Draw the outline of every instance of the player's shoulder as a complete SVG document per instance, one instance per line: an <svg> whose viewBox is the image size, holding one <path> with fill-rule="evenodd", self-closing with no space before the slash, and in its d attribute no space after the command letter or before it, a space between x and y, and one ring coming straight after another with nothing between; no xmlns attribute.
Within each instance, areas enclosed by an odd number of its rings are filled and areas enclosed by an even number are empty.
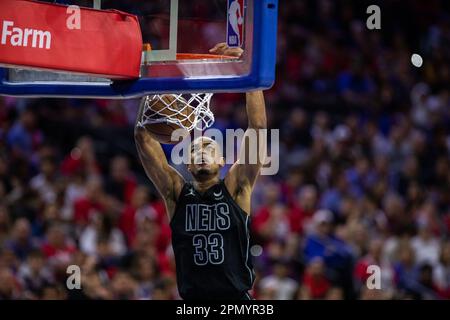
<svg viewBox="0 0 450 320"><path fill-rule="evenodd" d="M247 184L245 177L239 175L239 170L238 172L236 163L229 171L223 180L223 182L228 191L232 196L234 198L243 193L248 193L245 191L250 191L251 194L251 186L248 182Z"/></svg>
<svg viewBox="0 0 450 320"><path fill-rule="evenodd" d="M193 185L191 181L189 181L182 179L183 180L178 180L177 185L178 186L174 186L174 201L177 202L183 197L185 196L185 190L189 190L189 188L193 189Z"/></svg>

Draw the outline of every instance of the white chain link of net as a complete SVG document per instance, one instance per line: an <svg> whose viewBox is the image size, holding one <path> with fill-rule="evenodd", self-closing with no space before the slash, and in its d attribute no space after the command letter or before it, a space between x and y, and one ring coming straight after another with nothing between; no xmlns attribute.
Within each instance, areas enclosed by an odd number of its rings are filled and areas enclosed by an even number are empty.
<svg viewBox="0 0 450 320"><path fill-rule="evenodd" d="M208 128L215 122L214 115L210 109L210 103L213 93L192 93L190 94L158 94L145 97L145 101L142 113L141 119L139 119L139 125L142 126L149 124L162 123L172 123L188 131L190 131L196 128L200 130L206 128ZM154 107L159 103L163 103L163 107L159 106L156 110ZM169 96L173 98L168 101L163 98Z"/></svg>

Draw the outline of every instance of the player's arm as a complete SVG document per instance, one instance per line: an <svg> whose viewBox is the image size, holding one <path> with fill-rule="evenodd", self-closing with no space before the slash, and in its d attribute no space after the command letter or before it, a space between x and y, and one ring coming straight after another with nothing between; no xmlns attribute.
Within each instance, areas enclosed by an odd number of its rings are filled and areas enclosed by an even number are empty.
<svg viewBox="0 0 450 320"><path fill-rule="evenodd" d="M139 157L146 173L166 203L166 207L170 220L173 215L177 198L184 184L184 180L180 174L175 169L169 165L163 150L159 142L137 121L134 134L137 149ZM141 119L141 114L143 110L143 104L141 104L138 119Z"/></svg>
<svg viewBox="0 0 450 320"><path fill-rule="evenodd" d="M246 211L249 212L250 206L250 196L254 185L265 160L262 156L266 156L267 140L266 136L267 124L264 96L262 91L246 92L246 105L248 120L248 128L245 134L241 145L239 159L232 167L225 178L225 182L229 191ZM242 48L229 48L226 43L220 43L210 50L211 53L217 54L234 56L238 58L243 54Z"/></svg>
<svg viewBox="0 0 450 320"><path fill-rule="evenodd" d="M230 179L230 186L236 193L244 191L251 191L259 175L265 159L267 144L267 123L264 96L262 91L246 92L246 105L248 120L248 128L245 133L241 145L239 159L231 168L227 178Z"/></svg>

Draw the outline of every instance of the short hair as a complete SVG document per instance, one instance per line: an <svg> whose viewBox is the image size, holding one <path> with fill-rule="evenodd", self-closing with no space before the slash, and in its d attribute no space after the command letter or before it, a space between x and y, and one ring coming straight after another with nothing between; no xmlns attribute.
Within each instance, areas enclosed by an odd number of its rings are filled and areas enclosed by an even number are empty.
<svg viewBox="0 0 450 320"><path fill-rule="evenodd" d="M201 136L196 138L190 143L189 148L189 150L192 151L192 147L198 142L196 141L205 140L209 141L219 148L220 151L222 152L222 151L218 143L213 139L207 136Z"/></svg>

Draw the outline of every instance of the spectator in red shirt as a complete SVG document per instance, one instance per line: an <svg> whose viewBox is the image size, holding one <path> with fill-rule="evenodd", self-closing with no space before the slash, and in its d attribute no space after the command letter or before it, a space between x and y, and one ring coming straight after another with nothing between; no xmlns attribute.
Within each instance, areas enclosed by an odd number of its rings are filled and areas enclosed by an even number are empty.
<svg viewBox="0 0 450 320"><path fill-rule="evenodd" d="M62 162L61 169L62 174L68 176L72 176L77 173L81 172L89 176L93 175L95 176L100 173L100 167L96 159L94 147L91 138L85 136L80 138L75 146Z"/></svg>
<svg viewBox="0 0 450 320"><path fill-rule="evenodd" d="M303 170L299 169L294 169L288 173L290 174L286 177L286 181L281 181L281 188L282 198L284 202L291 206L295 203L296 199L296 195L297 195L301 185L304 183L304 174Z"/></svg>
<svg viewBox="0 0 450 320"><path fill-rule="evenodd" d="M76 252L76 248L70 238L66 234L66 232L62 225L58 224L53 224L55 225L50 226L46 233L46 238L44 243L42 246L42 251L47 259L50 265L54 268L55 272L55 277L60 278L66 277L66 269L72 260L72 255Z"/></svg>
<svg viewBox="0 0 450 320"><path fill-rule="evenodd" d="M136 224L139 232L146 232L150 234L152 238L152 242L156 245L157 252L164 255L170 243L171 237L171 232L170 228L167 224L163 224L159 223L157 217L157 216L153 213L157 211L152 208L152 211L146 210L141 210L136 212Z"/></svg>
<svg viewBox="0 0 450 320"><path fill-rule="evenodd" d="M129 163L127 158L123 156L118 156L113 158L110 164L110 174L107 178L105 182L105 191L109 194L113 196L117 199L126 204L130 204L133 194L136 188L136 180L134 176L129 167Z"/></svg>
<svg viewBox="0 0 450 320"><path fill-rule="evenodd" d="M289 220L288 211L286 207L282 204L278 204L261 212L260 215L256 216L254 223L254 229L258 237L262 242L264 244L277 239L283 239L289 232L290 227Z"/></svg>
<svg viewBox="0 0 450 320"><path fill-rule="evenodd" d="M312 185L305 185L300 191L296 202L292 203L289 216L291 231L297 233L303 233L305 226L308 222L316 210L317 206L318 196L316 187Z"/></svg>
<svg viewBox="0 0 450 320"><path fill-rule="evenodd" d="M143 186L140 186L135 189L130 205L126 206L121 215L119 222L119 226L126 237L128 245L132 244L135 238L137 230L137 223L143 219L146 218L156 222L160 226L166 225L166 220L164 217L166 211L157 210L154 205L149 203L149 191L147 187Z"/></svg>
<svg viewBox="0 0 450 320"><path fill-rule="evenodd" d="M86 195L74 201L74 219L77 224L82 227L86 226L89 221L91 216L97 212L101 212L105 209L106 197L103 191L101 181L98 179L92 179L87 182L86 189Z"/></svg>
<svg viewBox="0 0 450 320"><path fill-rule="evenodd" d="M252 227L255 234L254 242L264 243L268 240L269 236L265 230L267 226L266 222L268 221L271 215L272 210L279 205L280 191L280 187L274 183L270 183L272 184L265 185L263 193L264 195L264 205L259 208L255 213L253 219Z"/></svg>
<svg viewBox="0 0 450 320"><path fill-rule="evenodd" d="M325 277L325 265L323 259L319 257L316 257L311 260L307 267L302 280L302 285L298 294L298 298L303 300L320 299L324 299L331 288L331 284L329 280Z"/></svg>
<svg viewBox="0 0 450 320"><path fill-rule="evenodd" d="M380 283L386 297L393 294L392 290L394 285L394 269L392 265L387 261L383 260L383 250L384 244L383 240L379 239L373 239L370 243L369 250L368 254L362 258L358 260L354 269L354 275L356 282L355 284L360 288L366 285L367 278L372 274L369 270L369 266L373 265L379 267L381 271L381 283Z"/></svg>

